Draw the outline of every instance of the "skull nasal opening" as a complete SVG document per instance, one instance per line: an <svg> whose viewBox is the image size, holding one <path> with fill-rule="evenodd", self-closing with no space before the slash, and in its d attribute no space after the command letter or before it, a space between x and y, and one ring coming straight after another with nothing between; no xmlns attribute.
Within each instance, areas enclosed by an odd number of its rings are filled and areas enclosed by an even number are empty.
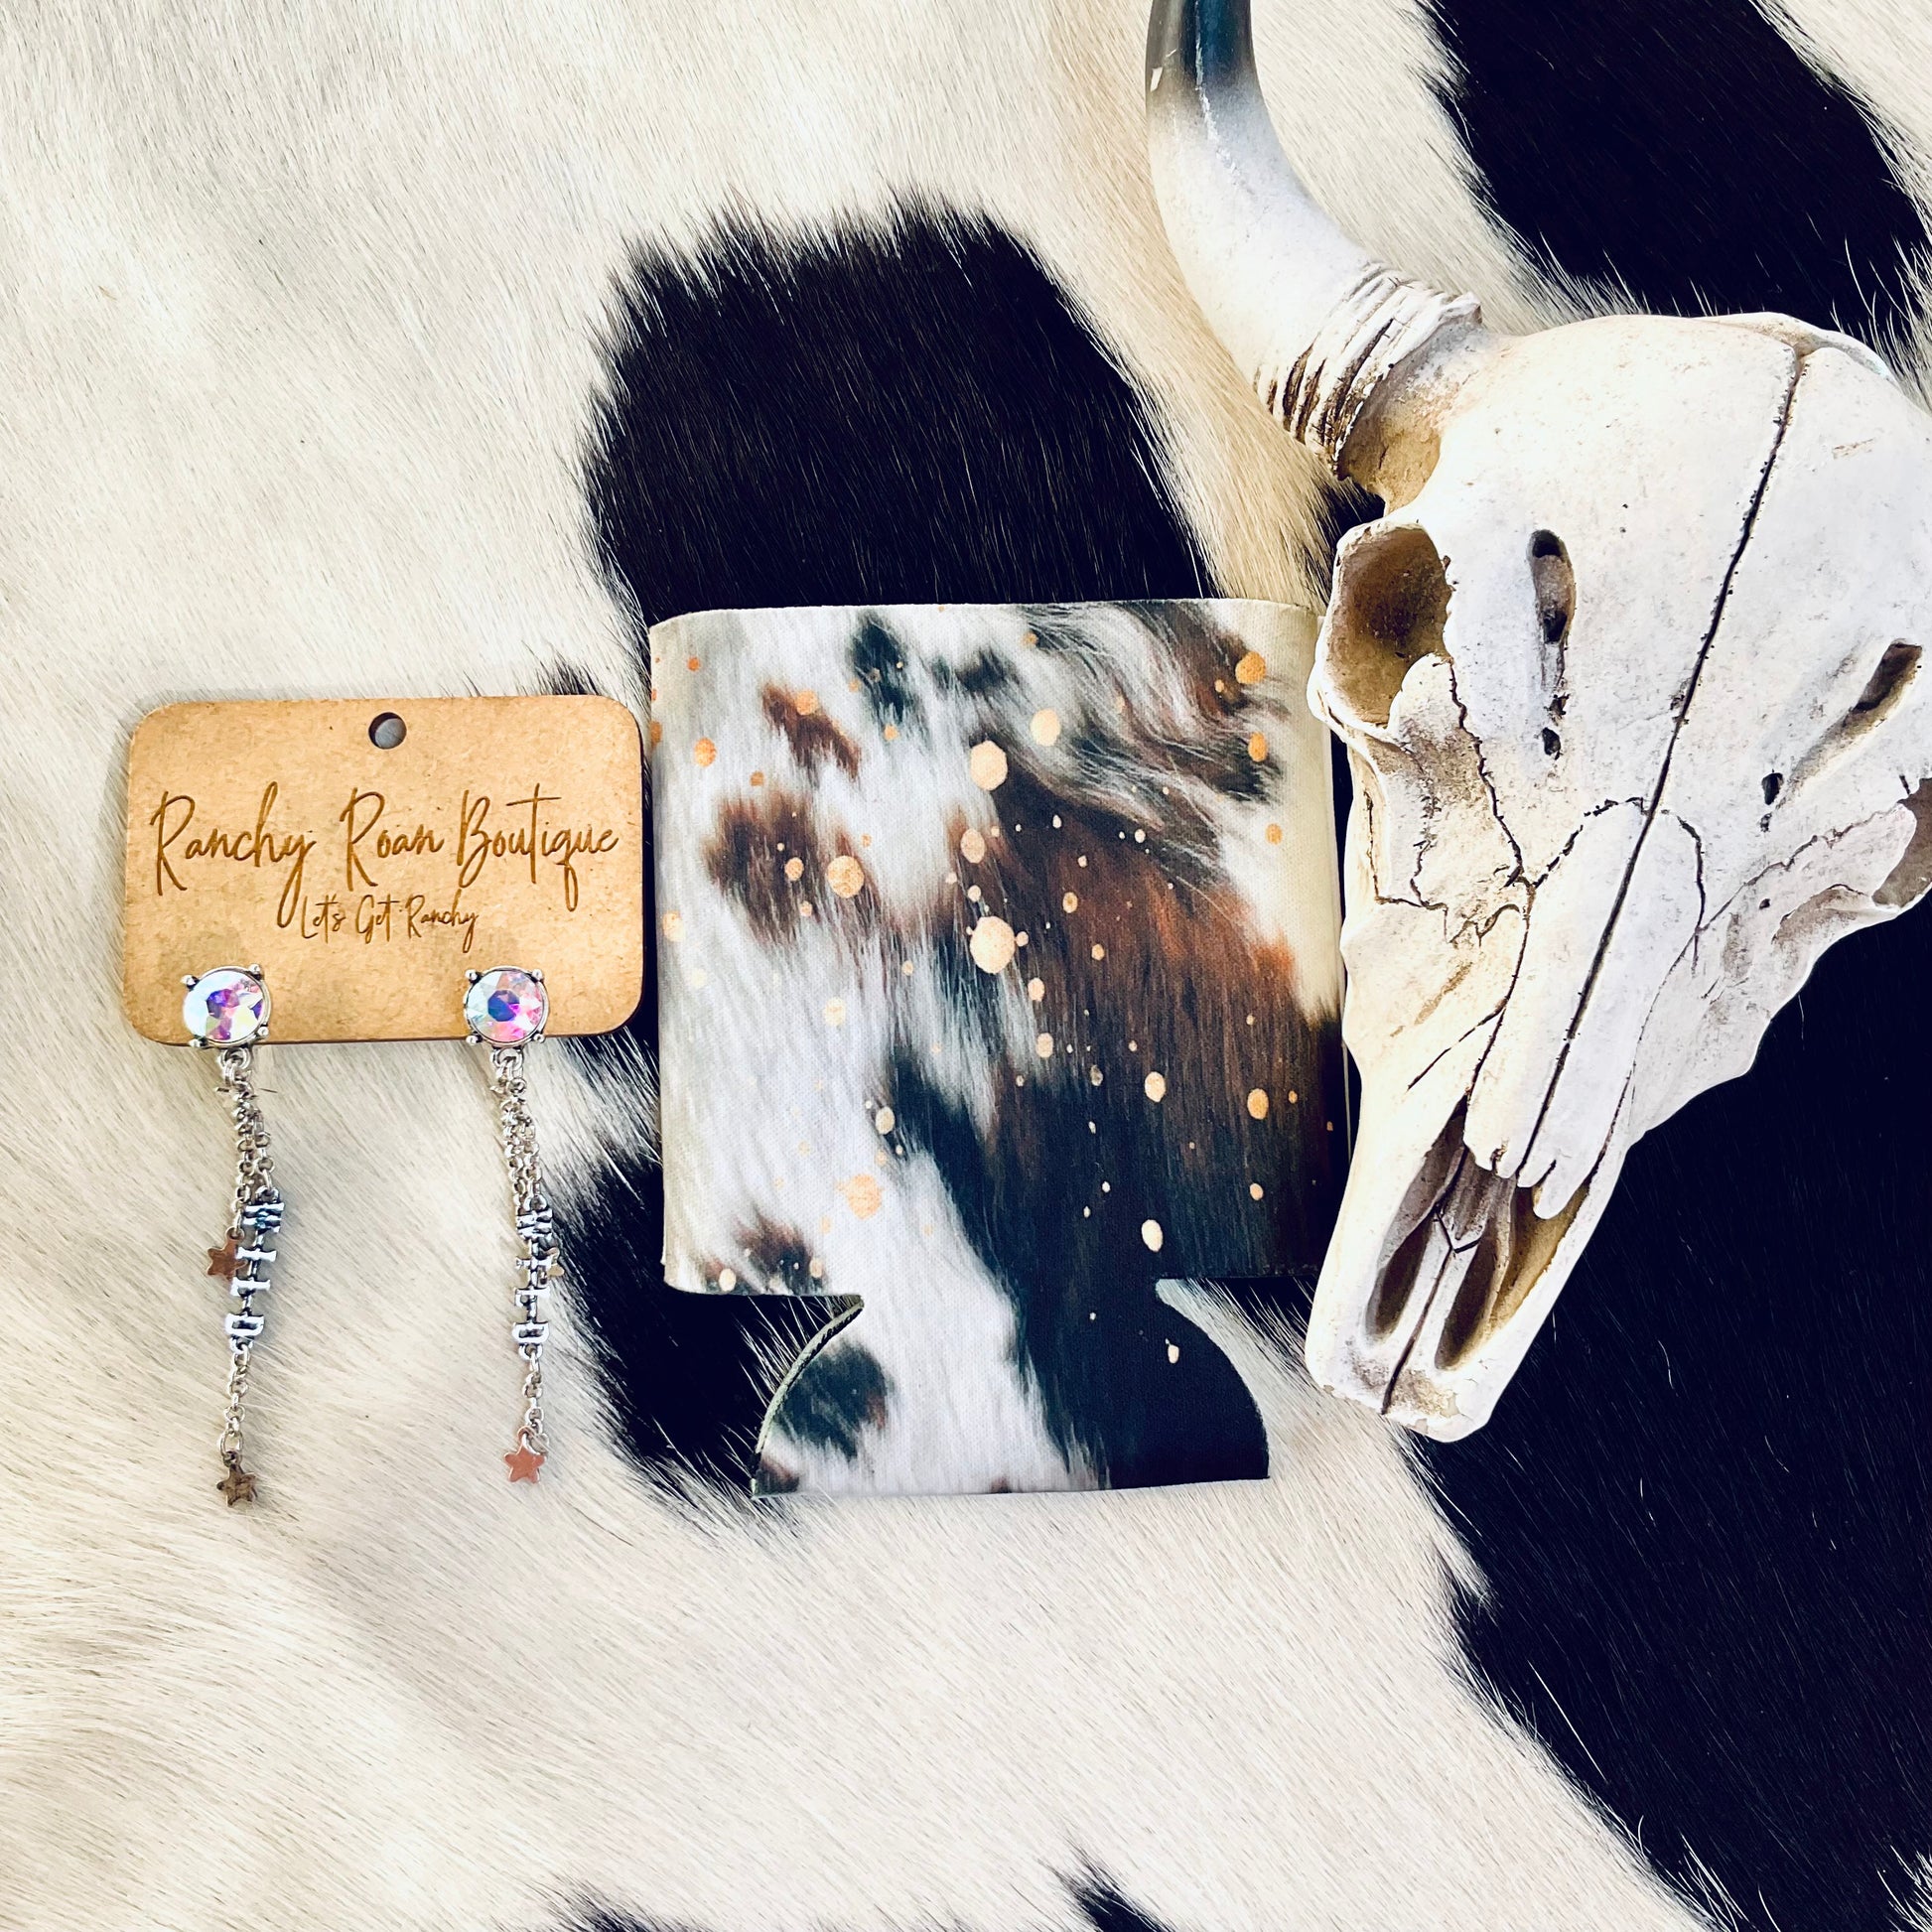
<svg viewBox="0 0 1932 1932"><path fill-rule="evenodd" d="M1335 691L1358 718L1386 727L1394 699L1411 667L1428 654L1448 658L1444 635L1450 591L1443 561L1427 531L1414 525L1369 526L1351 542L1336 579L1326 649L1328 676Z"/></svg>

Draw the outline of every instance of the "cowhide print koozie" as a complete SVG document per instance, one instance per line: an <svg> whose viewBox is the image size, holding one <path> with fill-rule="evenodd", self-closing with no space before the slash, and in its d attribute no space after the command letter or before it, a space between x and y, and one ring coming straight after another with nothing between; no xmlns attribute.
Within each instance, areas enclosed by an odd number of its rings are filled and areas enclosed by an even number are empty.
<svg viewBox="0 0 1932 1932"><path fill-rule="evenodd" d="M1265 603L1206 601L1036 607L945 606L702 613L651 630L666 1281L677 1290L834 1297L818 1342L784 1379L764 1425L760 1488L851 1493L1094 1488L1267 1472L1259 1415L1230 1360L1158 1292L1163 1279L1275 1279L1317 1265L1345 1166L1337 885L1327 740L1306 705L1314 615Z"/></svg>

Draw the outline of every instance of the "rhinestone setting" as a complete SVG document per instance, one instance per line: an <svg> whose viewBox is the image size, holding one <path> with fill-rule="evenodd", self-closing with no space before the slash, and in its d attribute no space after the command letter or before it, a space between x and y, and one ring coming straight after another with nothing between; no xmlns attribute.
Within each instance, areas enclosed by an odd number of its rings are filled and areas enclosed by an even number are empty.
<svg viewBox="0 0 1932 1932"><path fill-rule="evenodd" d="M238 967L221 967L200 975L190 983L183 1005L184 1026L192 1038L203 1044L225 1047L258 1042L267 1033L271 1004L264 981L254 972Z"/></svg>
<svg viewBox="0 0 1932 1932"><path fill-rule="evenodd" d="M548 998L540 972L500 966L478 974L470 984L464 1000L464 1016L473 1039L494 1046L519 1046L541 1036L547 1020Z"/></svg>

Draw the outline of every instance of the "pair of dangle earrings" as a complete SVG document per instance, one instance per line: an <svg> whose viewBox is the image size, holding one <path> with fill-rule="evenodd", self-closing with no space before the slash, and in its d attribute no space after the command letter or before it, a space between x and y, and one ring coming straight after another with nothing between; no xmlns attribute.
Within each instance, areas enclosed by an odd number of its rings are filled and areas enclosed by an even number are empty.
<svg viewBox="0 0 1932 1932"><path fill-rule="evenodd" d="M271 1004L262 968L257 964L185 976L184 1025L194 1045L215 1052L221 1093L235 1129L236 1173L224 1243L208 1250L208 1276L226 1279L234 1306L223 1320L229 1360L218 1453L225 1473L216 1487L231 1507L255 1498L256 1476L243 1464L243 1427L253 1350L263 1334L266 1314L255 1303L269 1290L285 1208L275 1181L270 1140L254 1085L254 1048L268 1039ZM502 967L466 973L462 1009L470 1042L489 1050L489 1088L495 1099L519 1247L512 1340L522 1365L521 1414L505 1460L511 1481L535 1482L548 1450L541 1395L548 1322L542 1301L557 1267L558 1253L525 1077L524 1048L543 1039L549 998L540 970Z"/></svg>

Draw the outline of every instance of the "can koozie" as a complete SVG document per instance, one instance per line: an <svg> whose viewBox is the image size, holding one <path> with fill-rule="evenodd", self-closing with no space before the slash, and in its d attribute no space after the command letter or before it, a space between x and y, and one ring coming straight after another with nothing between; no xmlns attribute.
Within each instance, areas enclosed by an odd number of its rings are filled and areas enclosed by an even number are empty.
<svg viewBox="0 0 1932 1932"><path fill-rule="evenodd" d="M1203 601L1066 606L943 606L721 612L682 617L652 629L652 764L667 1282L687 1292L827 1295L842 1307L773 1405L761 1446L764 1486L852 1491L1092 1486L1266 1469L1253 1403L1225 1355L1158 1293L1163 1279L1277 1279L1317 1264L1344 1170L1337 888L1328 742L1305 703L1314 615L1275 604Z"/></svg>

